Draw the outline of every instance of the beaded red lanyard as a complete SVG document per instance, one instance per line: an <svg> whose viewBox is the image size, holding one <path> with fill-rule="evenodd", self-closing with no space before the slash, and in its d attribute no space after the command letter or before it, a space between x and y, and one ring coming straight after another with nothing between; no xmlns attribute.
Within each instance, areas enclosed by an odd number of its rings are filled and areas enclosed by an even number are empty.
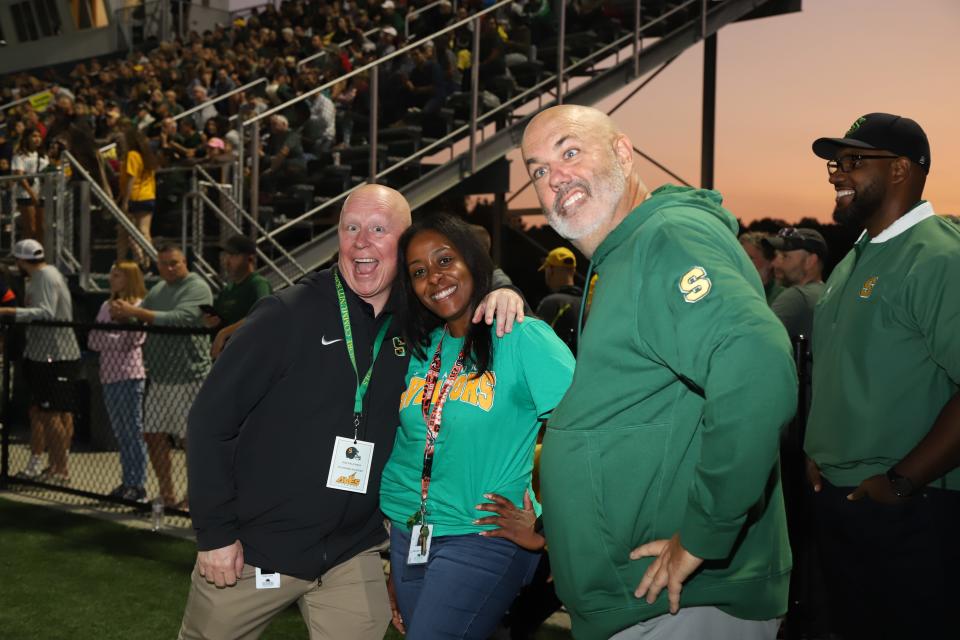
<svg viewBox="0 0 960 640"><path fill-rule="evenodd" d="M442 413L445 403L456 380L462 371L464 363L464 354L461 350L454 365L442 384L437 400L431 412L431 403L433 394L439 379L441 364L441 354L443 338L446 334L445 328L426 375L421 405L422 413L426 426L426 436L423 465L421 477L421 503L420 508L408 521L408 525L425 524L426 516L426 502L429 490L436 442L441 428Z"/></svg>

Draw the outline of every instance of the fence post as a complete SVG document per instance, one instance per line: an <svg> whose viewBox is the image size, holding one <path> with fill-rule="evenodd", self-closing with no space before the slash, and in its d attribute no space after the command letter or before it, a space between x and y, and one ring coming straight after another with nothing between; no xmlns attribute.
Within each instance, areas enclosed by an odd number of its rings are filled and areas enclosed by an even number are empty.
<svg viewBox="0 0 960 640"><path fill-rule="evenodd" d="M12 414L10 404L10 394L12 370L10 358L11 348L9 330L11 324L5 322L0 325L0 335L3 339L2 360L2 383L0 393L0 415L2 419L3 427L0 431L0 488L6 488L9 478L9 451Z"/></svg>

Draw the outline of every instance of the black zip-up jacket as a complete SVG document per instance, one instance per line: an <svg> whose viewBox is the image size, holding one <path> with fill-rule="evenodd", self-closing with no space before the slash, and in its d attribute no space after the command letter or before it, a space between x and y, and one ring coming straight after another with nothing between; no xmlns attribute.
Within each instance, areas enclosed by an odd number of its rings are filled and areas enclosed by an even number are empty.
<svg viewBox="0 0 960 640"><path fill-rule="evenodd" d="M379 504L380 478L394 442L399 406L408 364L408 351L398 348L399 322L392 322L380 352L364 402L359 438L376 444L366 494L329 489L326 485L335 436L353 437L353 408L357 383L347 350L331 269L310 274L290 288L261 300L221 354L193 404L188 421L188 468L191 513L200 551L220 548L241 540L246 563L308 580L318 579L326 570L387 539ZM354 294L344 282L360 377L368 370L376 333L389 314L391 304L375 319L372 307Z"/></svg>

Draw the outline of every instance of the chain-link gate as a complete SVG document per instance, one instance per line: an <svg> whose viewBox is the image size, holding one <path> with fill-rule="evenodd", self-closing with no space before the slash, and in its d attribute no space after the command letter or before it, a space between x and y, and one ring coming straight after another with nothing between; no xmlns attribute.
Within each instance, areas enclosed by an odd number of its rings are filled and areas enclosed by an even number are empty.
<svg viewBox="0 0 960 640"><path fill-rule="evenodd" d="M189 502L185 450L187 414L209 370L210 332L196 327L157 327L134 324L91 324L44 321L0 324L2 347L2 450L0 454L0 486L46 491L87 499L89 506L109 508L119 505L145 511L161 506L168 516L187 516Z"/></svg>

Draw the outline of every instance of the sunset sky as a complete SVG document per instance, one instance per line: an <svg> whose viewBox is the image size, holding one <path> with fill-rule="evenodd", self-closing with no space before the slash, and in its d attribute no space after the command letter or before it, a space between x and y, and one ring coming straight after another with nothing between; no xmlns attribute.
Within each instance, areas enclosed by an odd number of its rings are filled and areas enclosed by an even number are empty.
<svg viewBox="0 0 960 640"><path fill-rule="evenodd" d="M730 25L719 32L715 183L730 210L745 221L770 216L795 221L806 215L829 221L833 208L833 188L828 184L825 162L812 154L811 141L820 136L841 136L858 116L878 110L915 118L927 132L931 148L931 171L924 195L939 213L960 213L960 1L950 0L803 0L803 12ZM699 44L686 52L613 116L635 145L695 185L699 185L703 47ZM641 173L651 188L671 179L641 158ZM512 187L519 188L526 180L519 154L514 153ZM510 205L514 208L538 206L530 188ZM596 106L608 112L635 84Z"/></svg>

